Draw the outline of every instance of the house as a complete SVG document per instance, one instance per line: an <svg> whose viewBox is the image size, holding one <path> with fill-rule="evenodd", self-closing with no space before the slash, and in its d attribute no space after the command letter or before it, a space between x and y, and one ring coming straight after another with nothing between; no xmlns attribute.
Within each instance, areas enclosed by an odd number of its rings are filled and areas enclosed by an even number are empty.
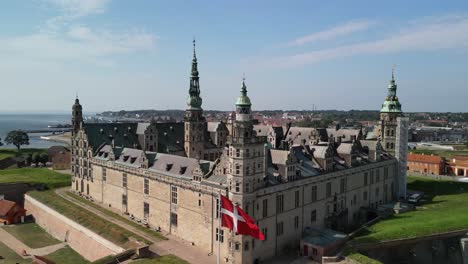
<svg viewBox="0 0 468 264"><path fill-rule="evenodd" d="M408 172L414 172L427 174L440 175L446 175L445 160L441 157L433 154L429 155L412 153L409 153L407 157L407 168Z"/></svg>
<svg viewBox="0 0 468 264"><path fill-rule="evenodd" d="M456 155L451 157L448 165L448 169L447 169L450 175L463 176L468 177L468 156Z"/></svg>
<svg viewBox="0 0 468 264"><path fill-rule="evenodd" d="M0 200L0 224L6 225L10 224L14 224L19 222L23 222L26 211L25 209L15 202L7 200Z"/></svg>
<svg viewBox="0 0 468 264"><path fill-rule="evenodd" d="M48 149L47 153L49 158L49 162L53 163L52 164L52 168L55 170L63 170L70 169L71 163L71 153L69 149L65 147L61 146L53 146Z"/></svg>

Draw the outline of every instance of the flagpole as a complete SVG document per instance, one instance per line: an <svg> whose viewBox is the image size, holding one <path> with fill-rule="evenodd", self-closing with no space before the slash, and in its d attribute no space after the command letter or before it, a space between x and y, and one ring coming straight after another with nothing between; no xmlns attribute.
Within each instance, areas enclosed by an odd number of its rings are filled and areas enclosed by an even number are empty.
<svg viewBox="0 0 468 264"><path fill-rule="evenodd" d="M217 207L218 213L218 227L216 237L217 235L217 264L220 264L220 242L221 224L221 195L219 191L218 194L218 209Z"/></svg>

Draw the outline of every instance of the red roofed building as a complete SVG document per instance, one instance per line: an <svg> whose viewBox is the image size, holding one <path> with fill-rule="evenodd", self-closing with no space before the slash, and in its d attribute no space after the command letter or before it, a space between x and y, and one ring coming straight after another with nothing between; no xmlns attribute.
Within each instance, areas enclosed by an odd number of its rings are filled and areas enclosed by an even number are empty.
<svg viewBox="0 0 468 264"><path fill-rule="evenodd" d="M409 153L407 159L407 168L408 172L414 172L426 174L442 175L446 174L445 160L441 157L436 155L429 155L421 154Z"/></svg>
<svg viewBox="0 0 468 264"><path fill-rule="evenodd" d="M467 156L455 155L457 156L453 156L450 158L448 171L453 175L459 176L463 176L468 177L468 156Z"/></svg>
<svg viewBox="0 0 468 264"><path fill-rule="evenodd" d="M14 224L20 222L25 215L26 214L26 210L20 206L20 205L15 202L7 200L0 200L0 224L6 225L10 224Z"/></svg>

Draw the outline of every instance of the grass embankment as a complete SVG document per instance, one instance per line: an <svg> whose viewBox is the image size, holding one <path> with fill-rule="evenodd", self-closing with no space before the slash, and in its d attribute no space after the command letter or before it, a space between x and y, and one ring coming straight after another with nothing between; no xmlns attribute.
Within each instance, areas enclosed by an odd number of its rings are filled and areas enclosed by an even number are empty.
<svg viewBox="0 0 468 264"><path fill-rule="evenodd" d="M167 238L165 237L160 233L132 221L127 218L126 218L119 214L106 209L99 205L83 198L78 195L71 192L66 192L65 194L74 199L87 205L92 207L109 216L113 218L115 218L127 224L152 236L157 239L162 240L167 240Z"/></svg>
<svg viewBox="0 0 468 264"><path fill-rule="evenodd" d="M48 246L60 243L61 242L57 240L50 235L38 225L34 223L25 223L27 224L22 224L2 227L3 229L21 241L26 245L31 248L39 248Z"/></svg>
<svg viewBox="0 0 468 264"><path fill-rule="evenodd" d="M56 194L53 190L43 192L33 191L28 193L29 195L74 221L91 230L112 242L125 248L128 248L131 237L143 242L149 244L150 242L139 236L117 225L110 222L106 219L104 219L86 210L81 207L70 202Z"/></svg>
<svg viewBox="0 0 468 264"><path fill-rule="evenodd" d="M448 159L453 156L456 155L468 155L468 150L453 150L455 151L447 150L433 150L421 149L417 149L415 150L410 150L410 152L418 154L424 154L428 155L432 154L440 156L445 158Z"/></svg>
<svg viewBox="0 0 468 264"><path fill-rule="evenodd" d="M164 256L159 257L152 259L141 259L131 262L133 264L133 263L138 264L188 264L190 263L173 255L166 255Z"/></svg>
<svg viewBox="0 0 468 264"><path fill-rule="evenodd" d="M27 263L31 263L31 260L29 259L24 259L11 249L1 242L0 243L0 263L22 263L20 264Z"/></svg>
<svg viewBox="0 0 468 264"><path fill-rule="evenodd" d="M383 263L379 261L371 258L358 252L357 251L350 247L346 247L344 250L344 256L360 264L381 264Z"/></svg>
<svg viewBox="0 0 468 264"><path fill-rule="evenodd" d="M0 183L16 183L20 182L34 184L45 184L47 188L51 189L56 188L63 187L71 185L71 176L67 174L60 173L55 171L44 168L20 168L16 169L10 169L0 170Z"/></svg>
<svg viewBox="0 0 468 264"><path fill-rule="evenodd" d="M424 236L439 233L468 229L468 183L449 181L442 181L418 177L408 177L408 189L413 190L421 191L425 193L425 202L418 206L416 211L395 215L387 219L385 219L366 229L354 239L352 243L369 243L381 241Z"/></svg>
<svg viewBox="0 0 468 264"><path fill-rule="evenodd" d="M82 264L86 264L91 263L85 259L80 255L68 246L65 246L65 247L54 252L48 255L43 256L49 260L53 261L58 264L64 263Z"/></svg>
<svg viewBox="0 0 468 264"><path fill-rule="evenodd" d="M26 156L30 154L38 153L39 154L47 152L47 149L46 149L26 148L25 149L21 149L19 152L15 149L0 149L0 160L10 157Z"/></svg>

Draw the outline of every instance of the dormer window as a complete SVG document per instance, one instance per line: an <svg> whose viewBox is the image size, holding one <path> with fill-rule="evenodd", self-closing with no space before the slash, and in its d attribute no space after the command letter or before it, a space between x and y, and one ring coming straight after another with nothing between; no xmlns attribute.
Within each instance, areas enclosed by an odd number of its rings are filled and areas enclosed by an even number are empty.
<svg viewBox="0 0 468 264"><path fill-rule="evenodd" d="M114 131L117 132L118 130L118 128L116 127L114 127Z"/></svg>
<svg viewBox="0 0 468 264"><path fill-rule="evenodd" d="M170 171L172 169L173 165L172 163L168 163L167 165L166 163L166 171Z"/></svg>
<svg viewBox="0 0 468 264"><path fill-rule="evenodd" d="M186 166L182 166L181 168L180 166L180 172L179 170L180 174L184 174L186 172L187 168Z"/></svg>
<svg viewBox="0 0 468 264"><path fill-rule="evenodd" d="M126 162L129 158L128 154L127 156L126 154L123 158L124 162Z"/></svg>
<svg viewBox="0 0 468 264"><path fill-rule="evenodd" d="M133 163L136 161L136 157L131 157L130 162Z"/></svg>

